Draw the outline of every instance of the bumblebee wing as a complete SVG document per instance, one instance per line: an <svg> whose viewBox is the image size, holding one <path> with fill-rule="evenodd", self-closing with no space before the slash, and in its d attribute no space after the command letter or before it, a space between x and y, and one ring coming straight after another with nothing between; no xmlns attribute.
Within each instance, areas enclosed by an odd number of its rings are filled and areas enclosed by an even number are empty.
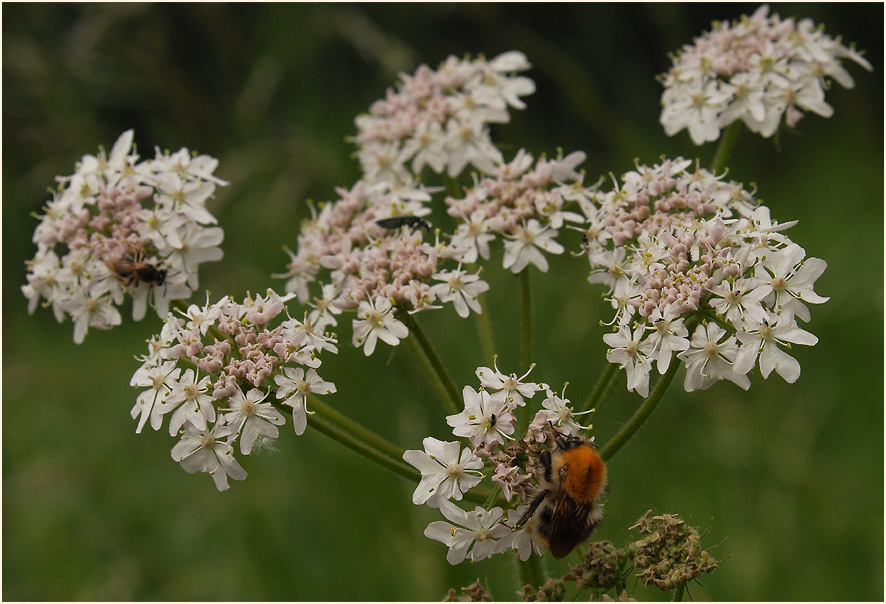
<svg viewBox="0 0 886 604"><path fill-rule="evenodd" d="M593 503L579 503L574 499L561 493L556 498L554 504L547 536L552 555L557 559L561 559L571 552L574 547L586 539L599 523L599 518L591 514Z"/></svg>

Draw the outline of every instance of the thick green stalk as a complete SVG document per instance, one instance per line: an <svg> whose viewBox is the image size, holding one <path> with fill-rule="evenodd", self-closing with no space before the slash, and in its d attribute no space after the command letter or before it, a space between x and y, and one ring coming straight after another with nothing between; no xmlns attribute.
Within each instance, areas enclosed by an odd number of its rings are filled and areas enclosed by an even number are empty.
<svg viewBox="0 0 886 604"><path fill-rule="evenodd" d="M412 466L402 459L403 450L335 411L311 396L310 403L317 413L308 415L308 425L364 457L414 482L418 482L422 475ZM491 492L487 489L475 487L463 495L465 499L480 504L485 504L490 501L495 505L506 506L507 504L500 492Z"/></svg>
<svg viewBox="0 0 886 604"><path fill-rule="evenodd" d="M715 174L722 173L725 168L730 155L734 146L742 124L741 120L736 120L729 126L723 134L721 139L714 159L711 168L711 172Z"/></svg>
<svg viewBox="0 0 886 604"><path fill-rule="evenodd" d="M495 354L494 341L486 305L484 294L479 294L478 298L482 311L481 313L474 313L474 315L480 341L482 356L484 363L491 363Z"/></svg>
<svg viewBox="0 0 886 604"><path fill-rule="evenodd" d="M457 198L461 198L463 194L459 187L458 181L452 177L447 174L446 179L447 191L450 197Z"/></svg>
<svg viewBox="0 0 886 604"><path fill-rule="evenodd" d="M398 317L408 328L412 337L406 340L433 383L447 408L454 413L460 413L463 409L463 402L453 381L447 372L442 362L416 320L406 312L398 312Z"/></svg>
<svg viewBox="0 0 886 604"><path fill-rule="evenodd" d="M619 368L617 364L607 362L607 367L598 379L588 399L582 407L575 410L579 412L587 411L591 409L595 410L594 416L603 402L603 398L610 387Z"/></svg>
<svg viewBox="0 0 886 604"><path fill-rule="evenodd" d="M308 415L308 424L315 429L356 452L362 456L383 466L412 481L417 482L422 478L420 472L400 459L393 458L342 429L318 414Z"/></svg>
<svg viewBox="0 0 886 604"><path fill-rule="evenodd" d="M392 458L402 460L403 449L360 425L319 400L316 396L308 396L309 406L325 419L351 435Z"/></svg>
<svg viewBox="0 0 886 604"><path fill-rule="evenodd" d="M628 442L651 414L663 396L666 390L680 366L676 359L673 359L667 372L660 377L649 396L637 410L632 417L612 439L601 448L599 454L605 460L609 460L622 446Z"/></svg>
<svg viewBox="0 0 886 604"><path fill-rule="evenodd" d="M528 371L532 363L532 319L531 296L530 271L528 266L520 272L521 309L522 325L522 371Z"/></svg>
<svg viewBox="0 0 886 604"><path fill-rule="evenodd" d="M531 552L529 558L524 562L516 558L520 574L521 586L529 585L536 589L540 588L545 583L545 575L543 565L543 559Z"/></svg>
<svg viewBox="0 0 886 604"><path fill-rule="evenodd" d="M673 594L672 601L676 602L680 602L682 600L685 584L681 582L675 589Z"/></svg>

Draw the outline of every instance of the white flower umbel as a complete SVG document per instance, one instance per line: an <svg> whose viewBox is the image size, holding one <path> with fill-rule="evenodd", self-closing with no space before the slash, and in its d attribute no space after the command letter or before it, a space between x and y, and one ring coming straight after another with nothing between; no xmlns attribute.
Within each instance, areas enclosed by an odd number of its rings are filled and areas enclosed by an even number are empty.
<svg viewBox="0 0 886 604"><path fill-rule="evenodd" d="M413 502L417 505L423 504L436 495L435 501L452 499L460 500L465 492L479 483L482 477L480 470L484 463L469 449L461 450L458 442L445 442L428 436L423 441L425 452L417 450L406 450L402 458L421 472L422 478L413 495Z"/></svg>
<svg viewBox="0 0 886 604"><path fill-rule="evenodd" d="M136 433L140 433L150 416L153 429L158 430L162 421L162 412L158 412L159 404L173 389L177 384L177 380L181 370L177 368L175 361L167 361L155 366L145 365L135 372L130 382L131 387L151 387L139 394L131 412L132 419L139 417Z"/></svg>
<svg viewBox="0 0 886 604"><path fill-rule="evenodd" d="M244 480L248 475L233 455L233 447L227 442L220 439L230 438L233 431L232 427L219 422L208 430L201 430L191 427L186 429L179 443L175 445L171 451L173 460L180 463L183 469L189 473L202 472L208 473L212 478L218 490L223 491L229 488L228 477L238 480Z"/></svg>
<svg viewBox="0 0 886 604"><path fill-rule="evenodd" d="M306 423L305 395L335 393L335 385L322 379L317 372L322 351L336 352L334 336L321 336L288 315L285 304L293 295L281 296L269 289L264 296L248 296L238 303L228 297L201 307L193 305L179 315L169 314L159 334L149 339L148 354L140 358L142 365L134 374L130 385L146 389L140 393L132 410L133 418L139 417L137 431L141 431L149 417L152 429L159 430L165 417L170 416L169 435L185 434L174 455L187 471L216 472L216 464L222 464L230 477L245 479L245 473L233 457L235 446L239 440L239 454L249 455L263 439L277 438L285 419L279 405L292 406L296 434L302 434ZM228 487L223 473L213 475L219 489Z"/></svg>
<svg viewBox="0 0 886 604"><path fill-rule="evenodd" d="M294 368L288 367L284 369L283 374L275 376L274 380L279 388L276 394L277 399L283 399L281 403L292 407L294 430L297 435L303 434L307 425L307 414L312 412L307 412L306 403L308 394L323 395L336 392L335 385L322 379L313 368L309 368L306 373L302 368Z"/></svg>
<svg viewBox="0 0 886 604"><path fill-rule="evenodd" d="M442 521L431 522L425 530L425 534L428 538L439 541L448 547L447 560L452 565L458 564L468 558L475 562L491 557L497 550L498 540L509 535L510 529L498 522L503 514L502 508L496 507L488 511L479 505L472 511L466 512L449 501L440 501L440 509L444 516L455 525ZM473 549L469 551L473 543Z"/></svg>
<svg viewBox="0 0 886 604"><path fill-rule="evenodd" d="M768 6L763 5L753 15L731 22L722 22L673 55L671 68L662 78L663 85L661 123L669 137L687 128L693 142L698 145L719 138L720 130L740 119L752 131L770 138L783 122L793 128L806 110L825 117L832 116L833 108L825 102L825 92L834 80L847 89L855 86L852 77L842 64L843 59L854 61L870 72L871 64L852 48L843 45L840 38L832 38L810 20L781 19L777 14L769 15Z"/></svg>
<svg viewBox="0 0 886 604"><path fill-rule="evenodd" d="M230 425L239 434L240 450L243 455L249 455L257 438L261 436L272 438L277 438L279 434L277 427L285 422L284 418L271 404L263 402L268 393L252 387L245 395L239 388L229 400L230 412L225 414L225 422Z"/></svg>
<svg viewBox="0 0 886 604"><path fill-rule="evenodd" d="M535 367L533 363L523 375L518 377L515 373L505 374L500 371L497 366L497 354L493 358L494 368L478 367L475 372L480 381L481 386L486 389L492 391L492 398L505 402L508 408L512 409L518 406L524 406L526 403L524 398L532 398L535 393L545 389L547 385L523 381Z"/></svg>
<svg viewBox="0 0 886 604"><path fill-rule="evenodd" d="M649 388L649 375L652 363L650 357L656 344L649 338L643 339L646 330L642 327L638 327L632 333L628 326L622 324L616 333L610 333L603 336L604 341L612 348L607 351L606 357L609 362L618 364L627 374L627 390L636 392L645 398L648 394Z"/></svg>
<svg viewBox="0 0 886 604"><path fill-rule="evenodd" d="M548 388L546 391L546 397L542 402L543 409L539 411L534 421L540 421L543 423L550 423L556 426L564 436L577 436L581 430L590 430L592 426L582 426L574 420L574 416L589 413L593 413L593 409L582 412L575 412L571 406L569 399L565 399L565 391L568 384L564 384L562 397Z"/></svg>
<svg viewBox="0 0 886 604"><path fill-rule="evenodd" d="M489 393L482 389L478 392L470 386L465 386L463 390L463 398L466 408L459 414L451 415L446 418L448 425L452 427L454 436L466 437L475 448L498 443L504 445L506 441L512 438L514 431L515 416L509 411L504 398L492 398Z"/></svg>
<svg viewBox="0 0 886 604"><path fill-rule="evenodd" d="M737 373L745 374L752 369L759 355L759 365L761 373L765 379L774 371L789 383L794 383L799 378L801 371L799 362L780 348L796 344L810 346L817 344L819 338L797 326L794 316L797 311L804 312L799 302L791 301L782 308L780 314L770 313L768 318L756 324L750 323L746 325L744 330L738 332L737 337L742 344L735 359L735 369Z"/></svg>
<svg viewBox="0 0 886 604"><path fill-rule="evenodd" d="M521 272L531 263L544 273L548 271L548 262L541 250L554 254L563 254L564 248L555 239L558 234L558 230L543 226L538 220L531 219L528 223L517 227L515 233L508 238L504 245L505 251L503 259L503 267L510 270L515 274Z"/></svg>
<svg viewBox="0 0 886 604"><path fill-rule="evenodd" d="M690 342L691 347L677 356L686 363L686 375L684 383L685 390L689 392L699 389L707 389L717 381L723 379L729 380L746 390L750 387L750 381L747 376L735 370L734 362L738 352L738 348L735 335L720 341L728 332L713 322L697 326Z"/></svg>
<svg viewBox="0 0 886 604"><path fill-rule="evenodd" d="M96 156L84 155L72 176L57 177L59 185L45 209L32 238L38 250L28 265L27 284L21 289L29 301L28 310L32 313L41 299L52 306L56 319L61 322L68 316L74 321L74 341L81 344L89 328L109 329L122 322L118 308L127 296L132 298L132 320L141 320L151 305L160 317L166 316L171 300L188 299L199 286L198 273L200 264L221 259L223 232L205 205L218 185L227 184L212 175L218 161L205 155L193 157L186 148L170 155L157 149L155 159L140 161L133 147L134 132L130 129L118 138L109 155L102 149Z"/></svg>
<svg viewBox="0 0 886 604"><path fill-rule="evenodd" d="M502 161L501 153L491 141L488 124L509 122L508 107L522 109L526 106L519 98L534 93L535 86L531 79L515 74L531 67L524 54L512 50L488 61L481 56L476 59L460 59L452 55L435 70L423 64L411 75L402 75L397 90L389 89L386 97L373 103L368 112L357 117L358 134L354 139L358 147L357 155L368 181L384 180L402 183L420 175L423 168L427 167L439 174L445 171L449 176L458 176L469 164L483 172L490 172Z"/></svg>
<svg viewBox="0 0 886 604"><path fill-rule="evenodd" d="M373 300L360 302L357 311L358 319L353 319L353 343L355 347L362 347L365 355L370 356L374 351L378 338L392 346L396 346L400 340L409 336L408 328L401 322L394 317L394 308L389 299L383 298Z"/></svg>
<svg viewBox="0 0 886 604"><path fill-rule="evenodd" d="M612 190L598 189L603 181L583 192L583 212L594 225L602 224L610 237L586 242L591 273L588 280L610 288L604 296L613 304L614 316L608 323L615 331L603 337L610 348L606 356L628 372L628 389L647 397L652 363L662 375L672 370L675 355L688 368L684 386L689 389L707 388L719 379L729 379L745 389L748 384L746 375L757 358L743 358L738 372L731 370L737 349L736 338L743 333L756 333L760 325L791 303L798 318L809 320L808 304L822 304L829 299L814 292L815 282L828 265L821 259L811 257L784 232L797 221L778 223L741 183L732 182L698 167L689 171L690 162L678 157L653 166L638 165L618 182L613 176ZM690 346L688 325L698 325L698 321L709 321L708 327L696 327ZM784 365L784 370L789 377L800 374Z"/></svg>
<svg viewBox="0 0 886 604"><path fill-rule="evenodd" d="M459 267L457 270L445 271L433 274L432 278L444 282L431 287L431 291L440 302L452 302L455 309L460 317L465 318L469 316L471 310L479 314L483 312L477 297L489 289L488 283L479 279L479 274L469 274Z"/></svg>

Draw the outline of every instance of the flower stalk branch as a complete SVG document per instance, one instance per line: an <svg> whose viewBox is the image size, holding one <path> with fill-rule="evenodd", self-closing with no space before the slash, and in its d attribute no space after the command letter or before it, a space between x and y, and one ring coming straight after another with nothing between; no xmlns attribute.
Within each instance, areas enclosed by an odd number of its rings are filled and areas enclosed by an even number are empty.
<svg viewBox="0 0 886 604"><path fill-rule="evenodd" d="M407 326L412 336L407 341L423 368L429 376L445 406L451 411L455 413L462 411L463 405L457 389L432 345L414 318L406 312L398 313L398 318Z"/></svg>
<svg viewBox="0 0 886 604"><path fill-rule="evenodd" d="M718 174L722 173L725 168L738 136L739 131L741 130L742 122L739 120L732 123L726 130L721 139L711 167L711 172Z"/></svg>
<svg viewBox="0 0 886 604"><path fill-rule="evenodd" d="M595 410L595 415L611 385L619 368L618 364L612 363L607 363L607 367L598 379L587 401L582 407L576 410L582 412L590 410Z"/></svg>
<svg viewBox="0 0 886 604"><path fill-rule="evenodd" d="M651 414L663 396L680 366L679 362L671 364L668 370L657 382L651 393L631 418L614 437L601 448L599 452L601 459L608 461L625 444L631 439Z"/></svg>
<svg viewBox="0 0 886 604"><path fill-rule="evenodd" d="M521 309L522 325L522 345L521 349L522 353L522 368L524 372L529 369L532 363L532 319L531 296L531 287L529 269L527 266L520 274Z"/></svg>

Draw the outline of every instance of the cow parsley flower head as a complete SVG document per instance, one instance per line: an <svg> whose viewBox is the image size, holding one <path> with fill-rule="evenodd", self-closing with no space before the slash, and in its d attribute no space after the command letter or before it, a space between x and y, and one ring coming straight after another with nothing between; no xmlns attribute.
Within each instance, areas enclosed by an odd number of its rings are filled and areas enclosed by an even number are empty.
<svg viewBox="0 0 886 604"><path fill-rule="evenodd" d="M609 237L585 238L584 246L591 268L590 282L606 285L615 314L611 322L614 331L603 337L609 348L606 358L627 371L627 388L647 397L651 371L666 373L675 357L687 367L686 390L705 388L724 378L746 389L750 384L747 374L759 359L764 379L774 370L790 382L799 377L799 364L783 350L793 344L814 345L817 339L795 325L794 316L808 322L810 316L807 304L822 304L829 299L814 292L815 282L828 265L822 259L806 257L806 251L784 233L794 222L781 224L771 219L768 207L758 205L751 191L702 169L689 170L690 162L679 158L651 166L639 165L608 190L597 186L586 194L587 202L581 206L589 221L602 225Z"/></svg>
<svg viewBox="0 0 886 604"><path fill-rule="evenodd" d="M97 155L84 155L71 176L57 177L59 185L48 203L32 238L38 250L28 265L27 284L22 287L32 314L40 301L51 307L59 323L67 317L74 321L74 341L81 344L89 328L108 329L122 322L118 308L127 296L132 299L132 320L142 320L150 304L161 318L167 314L171 300L188 299L199 286L198 271L200 263L221 260L223 232L206 206L217 185L228 184L213 175L218 161L206 155L192 155L186 148L173 153L156 150L155 158L141 161L133 146L134 133L131 129L120 136L108 154L102 148Z"/></svg>
<svg viewBox="0 0 886 604"><path fill-rule="evenodd" d="M148 423L157 431L168 416L170 436L181 435L181 440L173 449L173 457L188 472L205 471L212 475L220 491L228 488L227 480L217 475L219 471L241 481L247 475L234 457L233 445L238 443L240 455L249 455L259 440L277 438L288 406L292 408L293 422L296 434L303 434L307 421L306 396L335 393L335 385L322 379L317 372L321 362L319 355L325 350L336 352L334 336L309 333L301 322L288 316L285 304L293 295L281 296L270 290L263 296L248 296L240 303L227 297L202 307L192 306L185 312L169 313L160 334L149 340L149 353L141 358L142 364L132 377L131 386L141 389L131 412L132 418L138 418L137 433Z"/></svg>
<svg viewBox="0 0 886 604"><path fill-rule="evenodd" d="M871 65L859 52L826 34L810 20L781 19L777 14L769 15L769 6L763 5L753 15L731 22L715 23L713 29L700 36L673 56L671 69L662 76L663 85L661 123L670 137L687 128L693 142L698 145L718 139L721 130L737 120L742 120L749 130L771 138L782 122L793 128L807 110L828 118L834 110L825 100L825 93L833 79L846 89L854 86L853 78L842 64L846 58L871 71Z"/></svg>

